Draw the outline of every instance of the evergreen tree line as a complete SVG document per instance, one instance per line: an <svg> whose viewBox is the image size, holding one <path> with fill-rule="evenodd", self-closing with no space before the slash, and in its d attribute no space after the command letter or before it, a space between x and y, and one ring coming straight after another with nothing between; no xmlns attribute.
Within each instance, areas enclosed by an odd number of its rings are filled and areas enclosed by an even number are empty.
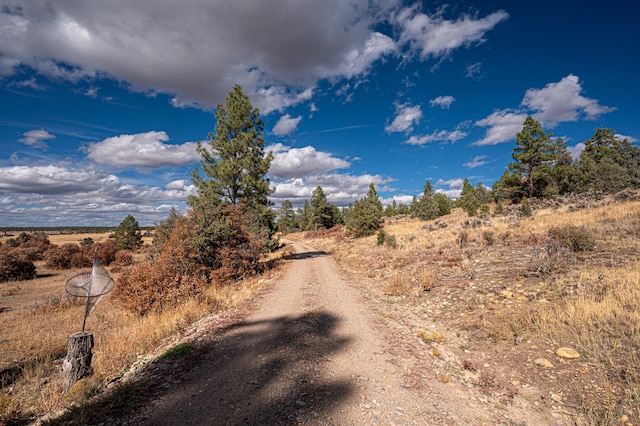
<svg viewBox="0 0 640 426"><path fill-rule="evenodd" d="M627 188L640 186L640 148L631 144L627 139L619 139L613 129L598 128L591 139L584 141L584 148L577 160L573 159L563 138L553 138L552 132L545 132L540 123L529 116L524 121L522 131L517 134L512 154L513 162L509 164L501 178L489 189L480 182L474 187L468 179L464 180L460 196L456 201L452 200L443 193L435 192L430 181L426 181L422 196L414 196L409 206L393 201L383 209L372 184L366 197L342 209L328 202L323 189L319 186L314 191L310 201L305 201L303 207L295 210L290 200L285 200L277 213L277 229L284 233L330 228L337 225L343 225L356 236L373 234L379 227L382 217L408 215L423 220L431 220L449 214L453 207L461 207L471 216L490 213L489 204L495 202L498 213L504 201L519 203L524 199L523 211L530 211L528 200L590 191L614 193Z"/></svg>
<svg viewBox="0 0 640 426"><path fill-rule="evenodd" d="M553 138L552 132L545 132L540 123L531 117L526 117L522 131L517 134L512 156L514 161L510 163L501 178L493 186L493 196L495 200L507 200L518 202L524 198L545 198L564 194L592 192L614 193L630 187L640 187L640 147L633 146L627 138L621 140L613 129L605 128L597 128L591 138L583 142L584 148L578 158L574 160L568 151L564 138Z"/></svg>
<svg viewBox="0 0 640 426"><path fill-rule="evenodd" d="M323 188L318 186L302 207L295 210L290 200L285 200L277 211L271 209L268 197L273 191L266 177L273 155L265 153L264 126L259 114L237 84L224 105L218 105L215 113L216 121L215 131L209 135L207 144L198 143L197 148L202 158L200 166L191 176L198 193L189 199L189 212L183 216L172 210L168 218L156 226L154 242L158 255L147 264L135 265L120 278L115 296L133 310L143 313L201 294L206 287L213 284L220 285L258 273L265 266L260 260L261 253L271 250L279 244L274 235L276 230L283 232L318 230L344 225L348 234L357 237L371 235L380 229L383 217L408 214L425 221L448 214L453 207L461 207L471 215L489 212L489 202L525 199L592 190L611 192L640 184L640 151L626 140L620 141L611 129L597 129L593 138L587 141L579 160L573 161L563 140L543 130L538 122L528 116L516 140L512 162L500 180L490 189L479 183L475 187L465 178L459 200L452 201L444 194L435 192L430 182L426 181L422 196L413 199L409 206L393 202L384 209L372 182L366 196L341 209L329 202ZM127 218L119 228L121 239L134 245L139 244L138 227L133 218Z"/></svg>

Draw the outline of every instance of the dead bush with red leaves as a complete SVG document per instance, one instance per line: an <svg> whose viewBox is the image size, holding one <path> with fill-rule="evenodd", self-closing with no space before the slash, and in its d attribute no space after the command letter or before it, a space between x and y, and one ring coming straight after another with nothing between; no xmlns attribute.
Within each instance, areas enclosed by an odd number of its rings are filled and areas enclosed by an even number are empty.
<svg viewBox="0 0 640 426"><path fill-rule="evenodd" d="M51 245L48 250L44 253L43 257L46 262L45 267L52 269L61 269L91 267L93 263L93 257L95 252L100 261L104 266L108 266L114 261L116 256L115 241L111 239L104 242L81 246L74 243L68 243L61 246Z"/></svg>
<svg viewBox="0 0 640 426"><path fill-rule="evenodd" d="M43 255L46 267L52 269L66 269L70 268L73 260L74 264L78 262L78 256L73 256L77 254L81 255L81 249L78 244L68 243L61 246L51 245L50 247Z"/></svg>
<svg viewBox="0 0 640 426"><path fill-rule="evenodd" d="M37 232L26 236L21 243L18 248L22 249L24 253L28 256L29 260L35 261L39 260L43 260L43 254L50 246L50 242L48 236L44 233Z"/></svg>
<svg viewBox="0 0 640 426"><path fill-rule="evenodd" d="M132 252L128 250L121 250L117 252L116 251L115 259L112 265L117 266L128 266L132 264L133 262L133 252Z"/></svg>
<svg viewBox="0 0 640 426"><path fill-rule="evenodd" d="M208 270L199 264L196 253L190 249L190 225L187 220L181 220L176 225L168 240L163 244L163 249L154 262L146 261L133 265L129 271L125 271L118 279L112 296L126 309L140 315L144 315L151 311L158 311L164 308L176 305L188 299L200 296L208 284Z"/></svg>
<svg viewBox="0 0 640 426"><path fill-rule="evenodd" d="M1 247L0 250L0 282L14 281L19 280L29 280L36 277L36 268L33 262L25 252L24 250L19 248Z"/></svg>
<svg viewBox="0 0 640 426"><path fill-rule="evenodd" d="M113 239L109 239L103 242L93 244L90 246L90 258L93 259L93 254L97 249L97 256L101 263L105 266L109 265L116 260L117 251L116 246L116 241Z"/></svg>

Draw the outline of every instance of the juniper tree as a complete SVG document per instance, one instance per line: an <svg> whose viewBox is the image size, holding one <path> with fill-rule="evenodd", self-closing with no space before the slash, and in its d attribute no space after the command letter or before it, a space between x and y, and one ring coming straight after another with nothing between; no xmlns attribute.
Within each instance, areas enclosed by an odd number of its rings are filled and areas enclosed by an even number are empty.
<svg viewBox="0 0 640 426"><path fill-rule="evenodd" d="M547 133L543 130L541 124L530 116L528 116L523 123L523 130L516 135L516 145L513 149L512 157L515 160L508 166L510 170L521 173L527 182L527 194L530 199L534 196L534 181L538 173L544 166L552 163L557 158L552 139L552 132Z"/></svg>
<svg viewBox="0 0 640 426"><path fill-rule="evenodd" d="M459 206L470 216L475 216L480 204L476 195L474 187L471 184L469 180L465 178L459 200L458 201Z"/></svg>
<svg viewBox="0 0 640 426"><path fill-rule="evenodd" d="M347 227L349 231L353 232L356 237L371 235L380 228L381 224L383 208L376 191L373 183L371 183L367 195L356 202L349 216Z"/></svg>
<svg viewBox="0 0 640 426"><path fill-rule="evenodd" d="M282 204L278 212L277 219L277 226L278 230L284 233L288 233L297 228L298 224L295 211L293 209L293 205L291 201L287 199Z"/></svg>
<svg viewBox="0 0 640 426"><path fill-rule="evenodd" d="M142 237L139 225L136 219L129 213L116 229L113 236L116 243L116 250L130 250L142 245Z"/></svg>
<svg viewBox="0 0 640 426"><path fill-rule="evenodd" d="M414 209L414 216L422 220L431 220L436 218L440 215L438 203L434 196L433 191L433 187L431 183L427 180L425 184L422 196L416 201Z"/></svg>
<svg viewBox="0 0 640 426"><path fill-rule="evenodd" d="M437 192L433 196L438 206L438 216L442 216L447 215L451 213L452 205L453 203L451 199L443 193Z"/></svg>

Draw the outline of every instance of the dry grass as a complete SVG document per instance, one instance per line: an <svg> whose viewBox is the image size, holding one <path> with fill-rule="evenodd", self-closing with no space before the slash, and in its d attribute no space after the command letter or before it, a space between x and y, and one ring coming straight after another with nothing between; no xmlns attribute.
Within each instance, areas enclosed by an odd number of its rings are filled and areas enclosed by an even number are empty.
<svg viewBox="0 0 640 426"><path fill-rule="evenodd" d="M81 330L84 311L83 301L76 301L66 295L64 285L67 280L83 270L52 271L44 269L42 263L38 263L39 279L0 284L0 344L2 348L0 359L2 390L0 397L0 422L41 416L55 411L71 401L63 398L61 362L66 353L68 336ZM161 345L163 339L185 332L191 324L204 316L237 308L247 302L259 289L264 287L276 271L272 270L261 277L241 282L236 285L209 289L201 300L188 302L178 307L143 317L134 316L116 304L106 294L87 320L86 329L94 334L95 343L92 363L95 373L91 383L92 393L114 378L121 376L138 357ZM55 235L51 239L56 245L72 237L75 243L87 236L99 241L100 235ZM119 274L111 273L114 278Z"/></svg>
<svg viewBox="0 0 640 426"><path fill-rule="evenodd" d="M458 337L444 343L439 350L458 354L462 369L481 364L477 359L502 359L502 374L528 381L544 391L563 392L566 410L574 413L577 424L616 424L625 415L633 425L640 422L640 202L636 199L619 202L612 198L586 208L567 205L535 209L532 217L520 217L516 214L487 217L475 222L459 209L439 219L448 226L406 218L393 218L386 221L384 231L397 239L397 249L376 246L375 236L343 242L320 238L312 239L308 244L331 253L346 271L370 279L363 289L393 305L393 317L404 315L401 322L414 330L424 329L426 316L438 328ZM573 346L581 355L580 361L570 362L554 359L558 375L544 374L530 360L554 353L558 346ZM557 234L577 230L596 241L592 250L574 251L563 242L549 239L550 232ZM513 387L508 383L499 386L498 379L485 377L480 386L504 397ZM571 377L571 386L562 377ZM515 391L509 400L520 397ZM476 349L475 353L461 347Z"/></svg>

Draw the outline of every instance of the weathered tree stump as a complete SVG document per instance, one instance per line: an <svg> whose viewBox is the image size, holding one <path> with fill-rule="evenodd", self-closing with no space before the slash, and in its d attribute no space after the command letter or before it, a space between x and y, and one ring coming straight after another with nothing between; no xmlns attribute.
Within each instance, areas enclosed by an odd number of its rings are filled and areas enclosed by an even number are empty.
<svg viewBox="0 0 640 426"><path fill-rule="evenodd" d="M90 376L94 372L91 366L92 356L92 349L94 345L93 334L89 332L78 332L69 336L68 345L68 351L66 357L63 362L64 384L64 393L66 393L75 383L83 378Z"/></svg>

